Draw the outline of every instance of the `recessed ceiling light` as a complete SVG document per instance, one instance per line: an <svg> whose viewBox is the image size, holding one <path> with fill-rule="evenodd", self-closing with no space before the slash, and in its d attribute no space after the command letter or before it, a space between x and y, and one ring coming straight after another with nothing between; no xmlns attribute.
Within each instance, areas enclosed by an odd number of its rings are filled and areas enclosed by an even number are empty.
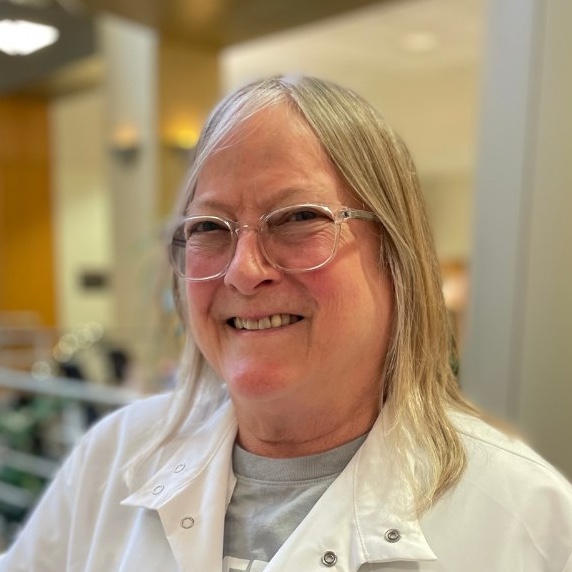
<svg viewBox="0 0 572 572"><path fill-rule="evenodd" d="M10 55L27 55L54 43L59 38L59 32L55 27L21 20L2 20L0 23L0 50Z"/></svg>
<svg viewBox="0 0 572 572"><path fill-rule="evenodd" d="M437 45L437 38L433 33L427 32L411 32L404 35L402 39L402 43L405 49L411 52L422 53L433 51Z"/></svg>

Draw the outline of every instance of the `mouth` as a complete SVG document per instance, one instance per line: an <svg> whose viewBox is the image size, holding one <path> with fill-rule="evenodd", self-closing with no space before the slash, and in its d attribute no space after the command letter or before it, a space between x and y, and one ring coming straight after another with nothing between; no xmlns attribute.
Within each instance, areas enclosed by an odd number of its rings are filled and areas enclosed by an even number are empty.
<svg viewBox="0 0 572 572"><path fill-rule="evenodd" d="M239 330L250 330L248 331L259 330L274 329L284 327L295 323L303 319L302 316L290 314L274 314L258 319L254 319L239 317L234 317L227 320L227 324L233 328Z"/></svg>

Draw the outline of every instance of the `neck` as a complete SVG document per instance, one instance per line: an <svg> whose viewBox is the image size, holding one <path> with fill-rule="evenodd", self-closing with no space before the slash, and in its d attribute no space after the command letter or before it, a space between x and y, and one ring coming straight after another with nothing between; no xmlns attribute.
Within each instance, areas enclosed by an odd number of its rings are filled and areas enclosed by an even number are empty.
<svg viewBox="0 0 572 572"><path fill-rule="evenodd" d="M356 408L344 411L336 411L325 401L319 410L298 407L294 408L281 402L277 407L265 402L260 404L245 404L233 398L238 422L238 444L249 452L262 456L277 458L287 458L305 456L320 453L340 446L368 432L374 424L379 412L379 405L377 400L361 404Z"/></svg>

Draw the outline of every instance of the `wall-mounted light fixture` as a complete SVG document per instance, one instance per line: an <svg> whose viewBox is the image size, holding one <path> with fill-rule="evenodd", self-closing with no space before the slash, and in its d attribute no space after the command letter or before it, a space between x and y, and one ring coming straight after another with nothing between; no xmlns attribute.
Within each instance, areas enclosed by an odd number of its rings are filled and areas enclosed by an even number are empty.
<svg viewBox="0 0 572 572"><path fill-rule="evenodd" d="M59 36L59 32L55 27L47 25L35 23L23 20L2 20L0 23L0 50L10 55L27 55L46 47L56 42Z"/></svg>
<svg viewBox="0 0 572 572"><path fill-rule="evenodd" d="M199 135L197 129L186 128L180 129L174 130L164 138L164 146L176 155L186 160L191 160Z"/></svg>
<svg viewBox="0 0 572 572"><path fill-rule="evenodd" d="M110 148L111 154L122 162L127 163L133 162L139 154L141 147L141 143L139 133L136 127L132 125L123 125L115 130L112 136Z"/></svg>

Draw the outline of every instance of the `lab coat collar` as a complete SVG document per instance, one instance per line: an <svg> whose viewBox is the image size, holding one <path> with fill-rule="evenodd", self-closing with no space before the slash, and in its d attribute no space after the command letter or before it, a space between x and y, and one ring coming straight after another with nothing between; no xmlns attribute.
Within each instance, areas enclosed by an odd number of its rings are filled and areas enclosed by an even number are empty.
<svg viewBox="0 0 572 572"><path fill-rule="evenodd" d="M405 478L404 471L399 468L390 451L384 417L381 413L366 440L341 477L347 478L353 489L353 502L355 513L355 525L359 535L363 552L360 556L363 562L369 562L437 560L424 535L414 508L414 498L410 487ZM414 474L414 460L408 458L409 470Z"/></svg>
<svg viewBox="0 0 572 572"><path fill-rule="evenodd" d="M185 435L173 441L160 453L161 459L157 464L158 468L142 486L132 485L130 489L130 495L120 504L157 510L166 504L182 490L196 480L201 473L212 464L213 458L220 456L225 457L231 462L232 447L236 438L237 430L236 418L231 404L228 400L205 422L193 429L191 435Z"/></svg>
<svg viewBox="0 0 572 572"><path fill-rule="evenodd" d="M232 469L232 449L236 438L237 428L235 417L230 403L226 403L213 414L205 423L198 426L184 438L169 445L167 454L163 451L160 468L150 480L130 494L121 504L157 511L174 557L181 570L193 569L198 562L204 570L222 570L222 562L225 513L236 482Z"/></svg>
<svg viewBox="0 0 572 572"><path fill-rule="evenodd" d="M287 540L264 572L293 569L304 569L309 562L318 562L326 552L334 552L343 569L356 570L364 563L373 562L436 560L435 555L426 541L417 518L412 511L413 499L411 491L395 467L390 454L381 414L359 451L315 505L305 519ZM232 406L228 401L204 424L177 446L170 447L170 453L165 456L161 467L151 479L131 493L121 504L157 510L161 515L169 537L168 522L164 515L179 509L183 498L188 507L193 498L210 498L210 533L224 526L224 514L235 485L235 478L232 472L232 451L237 431L236 420ZM198 489L191 495L189 489ZM209 494L205 494L205 487L209 488ZM219 483L213 486L213 479Z"/></svg>
<svg viewBox="0 0 572 572"><path fill-rule="evenodd" d="M338 570L357 570L365 563L385 562L436 560L436 556L426 541L417 518L411 511L413 497L402 478L397 478L388 452L387 439L383 429L383 420L380 416L361 448L344 470L326 491L299 526L287 540L266 568L265 572L308 569L310 563L318 567L323 558L335 556Z"/></svg>

